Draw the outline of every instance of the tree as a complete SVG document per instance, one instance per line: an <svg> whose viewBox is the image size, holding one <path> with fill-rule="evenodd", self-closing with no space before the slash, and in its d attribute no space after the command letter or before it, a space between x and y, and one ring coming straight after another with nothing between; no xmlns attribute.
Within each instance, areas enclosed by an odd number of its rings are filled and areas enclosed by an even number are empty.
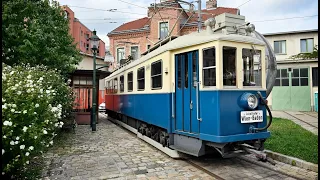
<svg viewBox="0 0 320 180"><path fill-rule="evenodd" d="M309 53L300 53L296 55L291 56L290 58L295 59L313 59L318 58L318 46L316 45L313 50L313 52Z"/></svg>
<svg viewBox="0 0 320 180"><path fill-rule="evenodd" d="M74 70L81 59L79 52L76 48L73 39L69 34L68 20L64 18L64 12L56 1L42 0L4 0L2 6L2 53L2 62L9 65L22 64L22 63L34 66L42 64L51 69L56 69L60 70L62 75L66 75Z"/></svg>

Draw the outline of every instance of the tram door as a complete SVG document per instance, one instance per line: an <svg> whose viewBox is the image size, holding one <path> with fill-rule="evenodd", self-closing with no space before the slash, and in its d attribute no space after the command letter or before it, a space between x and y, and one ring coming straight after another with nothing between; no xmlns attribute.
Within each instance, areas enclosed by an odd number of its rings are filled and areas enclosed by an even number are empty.
<svg viewBox="0 0 320 180"><path fill-rule="evenodd" d="M198 71L198 51L193 51L187 53L179 54L175 56L175 70L176 74L175 83L175 89L176 93L175 98L176 109L175 116L176 116L175 123L175 132L183 132L197 134L199 133L199 122L197 119L197 102L196 95L197 91Z"/></svg>

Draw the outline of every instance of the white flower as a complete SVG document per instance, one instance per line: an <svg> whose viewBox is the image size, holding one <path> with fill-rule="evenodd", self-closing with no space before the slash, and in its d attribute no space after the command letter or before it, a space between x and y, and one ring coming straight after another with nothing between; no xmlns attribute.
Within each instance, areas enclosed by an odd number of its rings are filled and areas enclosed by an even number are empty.
<svg viewBox="0 0 320 180"><path fill-rule="evenodd" d="M44 132L42 133L47 134L47 131L45 130L42 131Z"/></svg>
<svg viewBox="0 0 320 180"><path fill-rule="evenodd" d="M10 141L10 145L14 145L15 144L14 141Z"/></svg>
<svg viewBox="0 0 320 180"><path fill-rule="evenodd" d="M16 108L17 107L16 104L12 104L11 107Z"/></svg>
<svg viewBox="0 0 320 180"><path fill-rule="evenodd" d="M29 127L24 126L23 128L23 132L26 132L28 128Z"/></svg>
<svg viewBox="0 0 320 180"><path fill-rule="evenodd" d="M26 164L29 164L29 161L26 161Z"/></svg>
<svg viewBox="0 0 320 180"><path fill-rule="evenodd" d="M20 141L15 141L15 144L18 144L19 142Z"/></svg>
<svg viewBox="0 0 320 180"><path fill-rule="evenodd" d="M3 139L6 139L6 136L4 134Z"/></svg>
<svg viewBox="0 0 320 180"><path fill-rule="evenodd" d="M21 150L25 148L25 145L20 145L20 148Z"/></svg>
<svg viewBox="0 0 320 180"><path fill-rule="evenodd" d="M30 93L32 91L29 89L27 89L27 93Z"/></svg>
<svg viewBox="0 0 320 180"><path fill-rule="evenodd" d="M31 77L31 75L28 75L27 78L30 79Z"/></svg>
<svg viewBox="0 0 320 180"><path fill-rule="evenodd" d="M3 106L2 104L2 109L7 109L6 104L4 104Z"/></svg>
<svg viewBox="0 0 320 180"><path fill-rule="evenodd" d="M50 94L50 90L46 90L46 93L49 94Z"/></svg>
<svg viewBox="0 0 320 180"><path fill-rule="evenodd" d="M37 114L37 112L32 113L35 114Z"/></svg>
<svg viewBox="0 0 320 180"><path fill-rule="evenodd" d="M11 112L15 112L15 109L11 109Z"/></svg>
<svg viewBox="0 0 320 180"><path fill-rule="evenodd" d="M42 81L43 80L43 76L42 78L41 76L39 80Z"/></svg>
<svg viewBox="0 0 320 180"><path fill-rule="evenodd" d="M36 104L35 106L36 108L39 107L39 104Z"/></svg>
<svg viewBox="0 0 320 180"><path fill-rule="evenodd" d="M34 136L34 139L37 139L37 136Z"/></svg>
<svg viewBox="0 0 320 180"><path fill-rule="evenodd" d="M10 121L4 121L3 124L5 126L12 126L12 122Z"/></svg>
<svg viewBox="0 0 320 180"><path fill-rule="evenodd" d="M27 112L27 110L25 110L24 109L23 114L26 114Z"/></svg>
<svg viewBox="0 0 320 180"><path fill-rule="evenodd" d="M31 145L28 149L31 151L34 149L33 145L32 147Z"/></svg>
<svg viewBox="0 0 320 180"><path fill-rule="evenodd" d="M53 141L50 141L49 144L53 145Z"/></svg>
<svg viewBox="0 0 320 180"><path fill-rule="evenodd" d="M30 153L28 152L27 151L25 155L28 156L29 156Z"/></svg>
<svg viewBox="0 0 320 180"><path fill-rule="evenodd" d="M16 136L16 140L19 140L21 138L17 137Z"/></svg>
<svg viewBox="0 0 320 180"><path fill-rule="evenodd" d="M18 91L17 94L19 95L23 92L20 91Z"/></svg>
<svg viewBox="0 0 320 180"><path fill-rule="evenodd" d="M6 100L2 98L2 102L5 102Z"/></svg>
<svg viewBox="0 0 320 180"><path fill-rule="evenodd" d="M6 150L2 149L2 155L6 152L4 151Z"/></svg>

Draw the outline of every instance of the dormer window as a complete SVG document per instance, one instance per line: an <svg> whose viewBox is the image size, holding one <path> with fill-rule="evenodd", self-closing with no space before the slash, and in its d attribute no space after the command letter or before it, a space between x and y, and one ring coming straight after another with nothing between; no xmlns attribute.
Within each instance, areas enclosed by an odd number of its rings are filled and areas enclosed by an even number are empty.
<svg viewBox="0 0 320 180"><path fill-rule="evenodd" d="M159 39L161 40L167 37L168 33L168 28L169 30L168 23L169 22L160 22L159 25Z"/></svg>

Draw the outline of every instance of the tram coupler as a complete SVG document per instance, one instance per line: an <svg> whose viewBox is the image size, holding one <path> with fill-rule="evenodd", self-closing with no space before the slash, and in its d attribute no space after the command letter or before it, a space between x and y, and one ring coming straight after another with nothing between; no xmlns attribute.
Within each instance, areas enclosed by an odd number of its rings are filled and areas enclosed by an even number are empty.
<svg viewBox="0 0 320 180"><path fill-rule="evenodd" d="M256 155L254 156L259 160L257 161L268 162L273 165L277 164L274 162L276 161L274 161L270 158L268 158L266 154L261 151L255 150L254 147L251 146L246 144L241 144L241 148L248 153L252 154Z"/></svg>

